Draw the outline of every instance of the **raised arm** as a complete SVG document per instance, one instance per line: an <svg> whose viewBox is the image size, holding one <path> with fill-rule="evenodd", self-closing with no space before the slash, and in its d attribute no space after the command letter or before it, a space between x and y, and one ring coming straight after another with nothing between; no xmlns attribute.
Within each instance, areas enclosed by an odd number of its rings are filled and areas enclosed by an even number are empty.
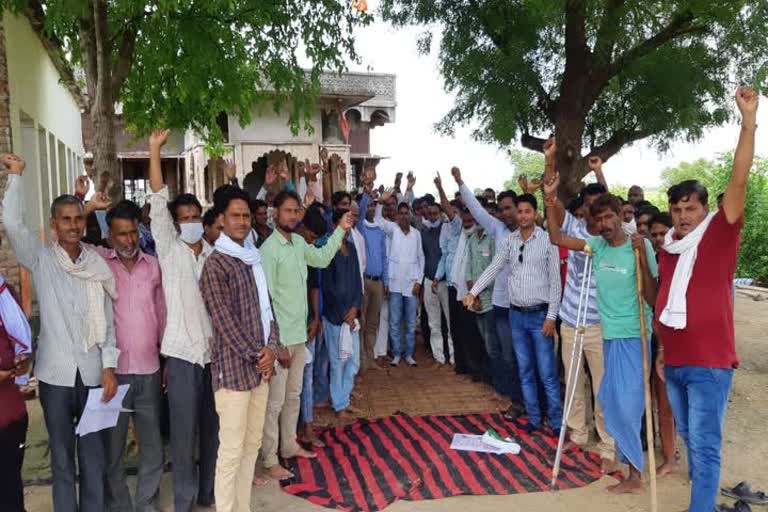
<svg viewBox="0 0 768 512"><path fill-rule="evenodd" d="M439 195L441 207L447 216L449 220L453 220L455 213L451 204L446 194L442 185L442 181L439 172L438 172L434 181Z"/></svg>
<svg viewBox="0 0 768 512"><path fill-rule="evenodd" d="M253 340L242 328L242 321L234 312L229 285L229 277L217 262L209 260L205 265L200 282L200 290L214 328L219 334L225 343L230 346L237 355L250 363L256 361L259 352L254 347ZM267 344L265 339L263 344Z"/></svg>
<svg viewBox="0 0 768 512"><path fill-rule="evenodd" d="M753 162L755 146L756 116L759 99L757 92L750 88L740 87L736 93L736 102L742 116L742 124L738 142L734 155L732 174L724 195L722 206L726 219L730 225L736 222L743 216L749 172Z"/></svg>
<svg viewBox="0 0 768 512"><path fill-rule="evenodd" d="M556 222L546 222L549 235L552 244L576 251L583 251L587 243L583 240L567 236L562 233L560 223ZM559 173L555 172L549 181L545 181L543 185L544 202L546 207L547 218L553 218L557 215L556 206L556 198L559 185Z"/></svg>
<svg viewBox="0 0 768 512"><path fill-rule="evenodd" d="M397 224L384 218L382 213L383 211L383 204L391 197L393 193L389 191L385 191L380 198L380 203L376 207L375 212L374 221L387 235L391 236L398 228Z"/></svg>
<svg viewBox="0 0 768 512"><path fill-rule="evenodd" d="M308 265L317 268L326 268L330 263L335 255L338 251L344 238L345 232L348 232L353 226L351 213L347 211L341 219L337 228L336 228L326 244L322 247L316 247L305 243L304 247L306 260Z"/></svg>
<svg viewBox="0 0 768 512"><path fill-rule="evenodd" d="M489 214L479 202L472 192L464 183L460 171L458 167L453 167L451 172L459 188L462 200L478 224L479 224L495 238L499 237L505 230L505 226L501 221Z"/></svg>
<svg viewBox="0 0 768 512"><path fill-rule="evenodd" d="M602 167L603 163L602 158L596 155L588 157L588 166L594 173L598 183L602 184L608 190L608 185L604 175Z"/></svg>
<svg viewBox="0 0 768 512"><path fill-rule="evenodd" d="M42 248L42 243L37 235L36 235L23 224L22 201L22 177L25 167L25 160L13 154L5 154L1 159L9 173L8 182L3 202L3 221L7 235L17 259L22 266L32 272L36 271L39 253Z"/></svg>
<svg viewBox="0 0 768 512"><path fill-rule="evenodd" d="M152 192L157 193L163 189L164 185L161 166L161 148L167 141L171 131L166 129L164 130L157 130L153 131L149 138L150 166L149 170L150 186Z"/></svg>

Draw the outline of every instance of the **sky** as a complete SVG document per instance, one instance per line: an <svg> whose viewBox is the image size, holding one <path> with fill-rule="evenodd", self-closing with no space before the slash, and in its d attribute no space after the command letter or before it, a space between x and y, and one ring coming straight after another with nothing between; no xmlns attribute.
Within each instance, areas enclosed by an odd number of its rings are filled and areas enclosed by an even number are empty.
<svg viewBox="0 0 768 512"><path fill-rule="evenodd" d="M506 154L507 148L475 141L471 136L471 127L457 127L454 137L441 136L433 127L453 106L453 97L443 89L435 43L431 55L419 55L416 44L417 37L424 30L421 26L396 29L382 21L377 9L379 0L368 0L369 12L375 16L375 23L356 31L356 48L362 59L361 63L351 65L350 70L397 74L397 99L396 122L375 128L371 133L371 153L389 157L378 165L378 179L386 184L392 183L396 172L413 170L417 178L416 193L421 194L434 191L433 181L436 171L440 171L448 194L456 189L449 171L454 164L461 169L464 180L470 188L500 188L512 175L513 167ZM735 148L740 128L735 123L707 131L702 139L694 143L678 142L673 144L668 152L661 154L642 141L624 149L603 165L608 184L659 186L661 170L684 161L714 157L718 154ZM768 101L763 97L762 108L758 113L758 124L768 126ZM759 130L756 152L761 155L768 155L768 138L760 137Z"/></svg>

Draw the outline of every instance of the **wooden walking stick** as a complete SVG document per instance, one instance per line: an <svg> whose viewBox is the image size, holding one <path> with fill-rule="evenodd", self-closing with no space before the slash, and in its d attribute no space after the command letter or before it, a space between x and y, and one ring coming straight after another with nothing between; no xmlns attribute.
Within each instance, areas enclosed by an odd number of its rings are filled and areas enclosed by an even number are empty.
<svg viewBox="0 0 768 512"><path fill-rule="evenodd" d="M651 512L658 512L655 452L650 388L649 367L649 358L646 325L645 320L642 275L640 259L640 249L635 249L635 260L637 287L637 295L639 311L643 365L644 396L645 404L646 428L649 462L650 485L651 501Z"/></svg>

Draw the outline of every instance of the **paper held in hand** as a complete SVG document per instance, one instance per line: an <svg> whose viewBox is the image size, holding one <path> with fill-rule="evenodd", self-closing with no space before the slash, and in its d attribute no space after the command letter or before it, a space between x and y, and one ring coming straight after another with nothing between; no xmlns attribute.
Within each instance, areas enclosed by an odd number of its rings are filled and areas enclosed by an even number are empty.
<svg viewBox="0 0 768 512"><path fill-rule="evenodd" d="M115 427L118 421L120 412L122 411L131 412L127 409L123 409L122 404L130 386L129 384L119 385L115 396L108 403L103 403L101 400L103 392L103 388L94 388L89 390L87 401L85 408L76 429L76 434L80 436L105 429Z"/></svg>

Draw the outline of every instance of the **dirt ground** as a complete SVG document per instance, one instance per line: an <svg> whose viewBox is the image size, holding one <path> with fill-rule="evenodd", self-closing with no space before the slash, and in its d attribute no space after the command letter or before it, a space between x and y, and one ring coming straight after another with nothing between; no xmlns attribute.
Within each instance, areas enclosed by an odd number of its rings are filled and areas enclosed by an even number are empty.
<svg viewBox="0 0 768 512"><path fill-rule="evenodd" d="M759 489L768 491L768 438L765 434L768 421L768 353L766 346L768 327L768 294L741 290L737 293L736 310L737 347L742 366L736 374L727 414L723 444L722 484L730 484L746 479ZM650 510L648 492L635 496L612 496L604 488L615 481L606 477L585 488L563 492L552 492L505 496L461 496L436 501L398 502L387 508L387 512L424 511L490 512L513 506L518 510L552 512L582 510L593 512L625 512ZM480 386L460 381L445 372L439 372L441 376L431 377L424 368L397 370L404 376L409 372L419 372L410 376L420 383L400 387L392 385L385 390L379 386L387 378L399 380L401 375L381 375L374 378L373 386L365 386L375 395L377 391L388 396L384 409L398 409L411 413L425 413L431 404L414 405L419 411L409 409L414 389L421 389L424 396L428 381L451 379L453 383L453 395L465 393L469 386ZM323 508L282 492L275 483L265 488L254 490L251 509L266 512L302 512L319 511ZM678 512L686 509L689 490L686 474L684 470L658 481L659 510ZM29 486L26 491L27 512L47 512L52 510L50 486ZM172 512L171 474L167 473L163 477L160 506L163 512ZM470 409L492 410L483 397L491 395L485 391L475 391L476 404L469 405ZM31 424L41 423L42 419L36 402L30 402ZM45 460L29 460L24 473L34 473L34 466L45 466ZM44 442L44 429L37 428L37 442ZM362 404L364 411L372 407L378 414L382 409L369 404ZM686 467L685 449L681 446L682 468ZM431 389L446 389L442 381ZM438 401L432 396L431 406Z"/></svg>

